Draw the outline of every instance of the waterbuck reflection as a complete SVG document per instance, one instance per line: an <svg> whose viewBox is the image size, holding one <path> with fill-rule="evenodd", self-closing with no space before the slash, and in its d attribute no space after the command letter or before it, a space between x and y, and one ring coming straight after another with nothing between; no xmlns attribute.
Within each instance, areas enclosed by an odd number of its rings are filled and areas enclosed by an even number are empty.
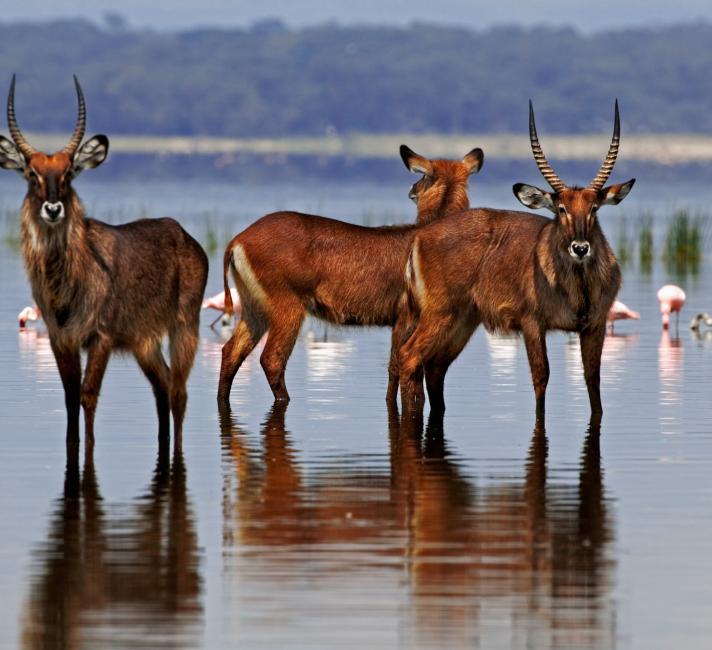
<svg viewBox="0 0 712 650"><path fill-rule="evenodd" d="M35 551L30 591L24 608L21 643L22 648L78 648L93 644L112 646L120 633L122 647L153 647L179 639L182 646L187 638L198 638L201 622L201 581L198 568L198 543L193 513L186 492L186 473L182 453L178 447L171 458L168 439L163 439L160 445L152 481L146 493L128 506L107 504L102 498L95 470L92 449L88 447L81 472L77 442L68 442L64 490L53 509L46 541Z"/></svg>
<svg viewBox="0 0 712 650"><path fill-rule="evenodd" d="M535 640L563 646L606 647L615 643L615 621L612 594L613 568L609 546L614 532L604 496L599 446L600 418L591 419L576 475L558 474L553 482L548 481L547 438L543 423L535 425L522 475L503 479L469 476L464 461L451 453L444 435L442 417L432 417L425 428L421 419L401 418L392 411L388 422L390 464L329 458L305 463L292 435L285 428L285 406L275 405L263 424L259 443L229 415L222 418L226 578L246 597L255 591L281 602L280 617L328 619L324 611L341 602L347 617L375 609L374 600L390 590L409 624L397 636L409 647L501 641L504 633L509 647L529 647ZM252 611L255 621L266 613Z"/></svg>

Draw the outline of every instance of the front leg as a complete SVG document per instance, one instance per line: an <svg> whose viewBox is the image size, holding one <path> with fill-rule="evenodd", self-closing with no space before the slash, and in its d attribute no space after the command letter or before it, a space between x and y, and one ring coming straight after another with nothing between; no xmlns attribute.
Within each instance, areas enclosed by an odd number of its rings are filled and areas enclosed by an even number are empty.
<svg viewBox="0 0 712 650"><path fill-rule="evenodd" d="M111 352L111 346L109 341L99 337L88 349L87 362L85 374L81 389L81 404L84 410L85 422L85 434L87 443L94 441L94 420L97 402L103 378Z"/></svg>
<svg viewBox="0 0 712 650"><path fill-rule="evenodd" d="M67 423L66 438L68 442L77 442L79 438L79 421L81 374L81 363L79 350L60 347L50 338L50 342L63 385L65 396L65 404L67 415Z"/></svg>
<svg viewBox="0 0 712 650"><path fill-rule="evenodd" d="M597 414L602 413L602 405L600 395L600 368L602 351L605 337L605 324L588 328L580 333L580 345L585 378L587 386L592 413Z"/></svg>
<svg viewBox="0 0 712 650"><path fill-rule="evenodd" d="M545 412L545 396L550 372L546 344L546 331L537 323L522 323L522 329L529 362L536 401L536 419L543 419Z"/></svg>

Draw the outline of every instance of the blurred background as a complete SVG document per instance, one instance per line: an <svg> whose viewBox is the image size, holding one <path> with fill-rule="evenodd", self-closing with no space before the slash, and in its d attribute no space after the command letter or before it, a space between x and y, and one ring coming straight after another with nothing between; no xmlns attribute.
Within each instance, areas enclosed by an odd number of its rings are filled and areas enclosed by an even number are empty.
<svg viewBox="0 0 712 650"><path fill-rule="evenodd" d="M709 164L712 152L712 68L709 64L709 44L712 40L712 5L702 1L598 2L589 6L558 0L524 4L509 0L496 3L453 0L431 3L421 0L347 3L324 0L245 2L110 2L102 0L55 4L31 0L4 7L0 24L0 85L18 73L17 107L20 124L42 142L58 145L73 126L75 99L70 73L77 73L88 98L90 129L109 134L115 158L111 174L138 176L203 176L260 180L286 177L402 177L404 172L396 156L399 142L406 140L430 155L461 155L477 144L485 149L488 173L505 178L531 166L526 136L527 98L533 98L541 137L550 157L573 162L599 160L607 146L605 139L587 140L582 134L610 134L614 97L620 99L623 122L622 174L634 159L637 165L673 167L687 178Z"/></svg>

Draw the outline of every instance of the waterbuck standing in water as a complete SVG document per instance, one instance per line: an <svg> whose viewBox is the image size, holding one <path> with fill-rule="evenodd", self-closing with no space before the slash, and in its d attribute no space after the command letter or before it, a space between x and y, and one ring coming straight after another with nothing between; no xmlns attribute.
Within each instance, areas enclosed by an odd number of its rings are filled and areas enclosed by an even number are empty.
<svg viewBox="0 0 712 650"><path fill-rule="evenodd" d="M439 219L449 212L463 210L469 206L467 191L468 177L479 170L483 161L483 151L475 148L461 160L428 160L403 145L400 150L403 161L410 170L424 175L411 189L409 196L417 205L418 215L415 225L365 227L327 218L293 212L278 212L264 216L235 237L227 246L224 261L225 306L231 305L228 276L231 269L240 296L242 315L231 338L223 347L218 396L220 407L228 407L232 382L242 363L264 334L269 332L260 362L276 400L289 400L284 377L285 369L306 313L335 324L370 326L389 326L393 329L387 400L395 403L398 387L397 352L404 338L404 324L397 319L405 293L404 269L413 238L419 226Z"/></svg>
<svg viewBox="0 0 712 650"><path fill-rule="evenodd" d="M187 399L186 383L196 352L201 302L208 273L208 259L199 244L172 219L143 219L115 227L87 217L71 182L83 170L97 167L106 159L109 138L98 134L82 144L86 123L86 109L82 90L75 76L79 110L74 132L65 149L50 155L36 150L27 142L16 122L14 106L15 79L13 75L7 105L8 126L13 142L0 135L0 166L19 172L26 179L28 189L21 210L21 247L34 298L44 318L65 393L68 441L78 439L80 403L84 410L86 438L92 441L95 410L104 373L113 350L131 352L154 389L159 421L159 435L168 436L172 410L176 437L180 437ZM170 368L165 364L160 345L166 334L170 341ZM79 351L87 350L87 361L83 379Z"/></svg>
<svg viewBox="0 0 712 650"><path fill-rule="evenodd" d="M622 273L598 223L598 210L602 205L617 204L627 196L635 181L603 187L612 171L619 148L620 120L616 101L614 133L608 154L594 180L585 188L567 186L548 163L539 144L532 107L530 102L530 141L536 164L554 192L519 183L512 188L519 201L531 209L546 208L555 214L554 219L523 212L487 209L475 209L454 214L420 229L415 236L406 271L410 317L418 321L412 335L400 350L401 391L404 406L419 407L421 375L424 370L431 409L444 410L443 384L446 371L481 323L490 331L523 333L535 391L537 413L543 416L549 368L546 346L546 331L559 330L579 333L585 378L592 412L602 412L599 386L601 353L605 335L607 314L619 290Z"/></svg>

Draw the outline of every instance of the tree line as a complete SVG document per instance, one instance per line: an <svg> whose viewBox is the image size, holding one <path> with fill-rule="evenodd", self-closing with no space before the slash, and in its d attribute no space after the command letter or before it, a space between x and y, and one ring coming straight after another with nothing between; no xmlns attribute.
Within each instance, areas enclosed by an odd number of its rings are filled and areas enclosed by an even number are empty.
<svg viewBox="0 0 712 650"><path fill-rule="evenodd" d="M572 29L500 27L480 31L415 23L407 28L325 25L293 31L277 21L262 21L247 29L201 28L177 33L131 29L115 17L103 25L75 19L40 23L0 23L0 90L14 71L18 74L16 105L22 129L43 132L65 132L73 126L75 101L71 73L78 74L88 98L90 129L116 134L205 135L239 137L374 133L525 133L528 98L533 98L540 132L567 133L609 132L615 96L620 100L624 132L712 132L712 66L709 58L712 25L702 24L620 30L584 35Z"/></svg>

